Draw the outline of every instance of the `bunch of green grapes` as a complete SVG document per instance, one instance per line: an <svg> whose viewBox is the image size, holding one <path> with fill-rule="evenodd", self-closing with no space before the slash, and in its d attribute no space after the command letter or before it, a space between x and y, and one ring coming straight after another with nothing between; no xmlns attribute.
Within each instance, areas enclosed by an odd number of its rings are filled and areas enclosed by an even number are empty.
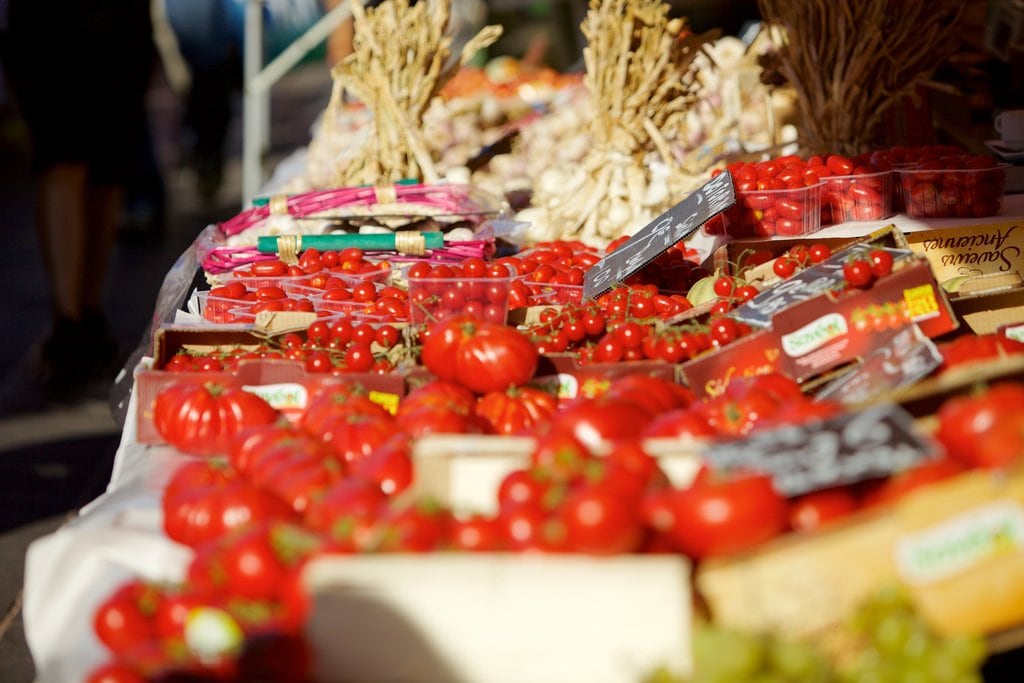
<svg viewBox="0 0 1024 683"><path fill-rule="evenodd" d="M980 669L986 657L985 643L981 638L968 636L943 637L933 632L915 610L907 594L901 587L894 585L880 588L853 613L850 626L863 640L864 646L852 664L842 672L841 681L847 683L982 683Z"/></svg>
<svg viewBox="0 0 1024 683"><path fill-rule="evenodd" d="M812 646L801 642L786 640L770 635L754 634L723 626L700 623L695 626L693 636L694 676L686 679L675 676L662 667L644 678L644 683L746 683L831 683L836 680L829 661Z"/></svg>

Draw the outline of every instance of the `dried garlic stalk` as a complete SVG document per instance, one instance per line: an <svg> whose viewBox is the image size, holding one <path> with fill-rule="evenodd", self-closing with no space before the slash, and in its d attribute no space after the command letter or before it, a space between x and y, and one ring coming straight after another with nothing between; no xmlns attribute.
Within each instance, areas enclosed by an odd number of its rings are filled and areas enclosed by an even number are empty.
<svg viewBox="0 0 1024 683"><path fill-rule="evenodd" d="M758 0L763 20L782 29L787 39L779 46L776 69L796 89L802 142L809 151L857 154L879 144L885 117L900 97L914 93L916 87L927 83L932 73L958 47L958 17L964 3L940 0Z"/></svg>
<svg viewBox="0 0 1024 683"><path fill-rule="evenodd" d="M373 116L364 144L335 170L334 185L339 186L390 183L407 177L435 183L439 177L422 130L422 117L431 101L458 70L480 49L493 43L502 33L501 26L487 26L466 43L457 60L450 60L452 37L448 34L451 0L424 0L411 6L408 0L388 0L373 8L364 8L360 2L352 0L354 24L353 52L333 68L334 88L324 118L325 126L330 126L342 109L342 94L347 89L372 111Z"/></svg>
<svg viewBox="0 0 1024 683"><path fill-rule="evenodd" d="M583 50L586 69L585 84L589 92L593 116L587 128L592 144L582 163L559 174L564 183L535 188L534 204L547 214L540 238L558 236L579 238L592 243L600 243L635 230L680 199L675 191L694 188L698 182L684 173L669 144L684 127L687 111L697 101L701 87L696 56L719 34L717 30L698 35L687 32L684 19L668 19L669 5L656 0L590 0L588 13L581 27L589 45ZM652 168L660 166L662 170L652 178Z"/></svg>

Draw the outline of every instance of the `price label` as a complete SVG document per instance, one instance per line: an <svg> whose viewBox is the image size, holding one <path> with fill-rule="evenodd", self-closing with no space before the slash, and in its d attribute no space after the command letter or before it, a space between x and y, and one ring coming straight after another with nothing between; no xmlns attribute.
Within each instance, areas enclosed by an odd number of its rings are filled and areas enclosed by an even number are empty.
<svg viewBox="0 0 1024 683"><path fill-rule="evenodd" d="M793 496L835 486L888 475L905 469L929 458L931 451L927 442L916 433L911 416L899 406L886 404L844 414L829 420L806 425L790 425L750 435L745 439L715 444L706 451L705 458L711 466L724 469L746 469L760 471L771 475L776 489L785 496Z"/></svg>
<svg viewBox="0 0 1024 683"><path fill-rule="evenodd" d="M638 271L667 249L690 235L706 222L735 204L736 200L731 174L726 171L715 177L633 235L629 240L586 271L583 287L583 300L589 300L603 293Z"/></svg>

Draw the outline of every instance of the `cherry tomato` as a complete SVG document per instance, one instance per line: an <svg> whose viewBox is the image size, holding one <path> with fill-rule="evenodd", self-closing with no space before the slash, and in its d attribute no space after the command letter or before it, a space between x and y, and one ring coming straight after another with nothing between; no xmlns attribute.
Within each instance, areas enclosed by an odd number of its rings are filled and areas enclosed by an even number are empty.
<svg viewBox="0 0 1024 683"><path fill-rule="evenodd" d="M893 258L892 253L884 249L872 249L867 256L870 261L871 268L874 277L883 277L891 273L893 265Z"/></svg>
<svg viewBox="0 0 1024 683"><path fill-rule="evenodd" d="M843 274L849 286L854 288L863 289L870 286L874 278L871 265L868 260L860 258L855 258L846 262L843 267Z"/></svg>

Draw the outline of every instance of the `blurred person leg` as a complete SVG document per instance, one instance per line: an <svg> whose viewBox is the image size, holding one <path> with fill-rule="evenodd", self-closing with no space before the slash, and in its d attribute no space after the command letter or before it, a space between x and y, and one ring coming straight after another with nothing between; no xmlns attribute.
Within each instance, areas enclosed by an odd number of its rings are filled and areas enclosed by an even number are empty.
<svg viewBox="0 0 1024 683"><path fill-rule="evenodd" d="M53 310L53 329L41 347L44 378L53 391L71 393L93 380L112 375L117 351L102 305L113 238L123 210L124 189L138 158L138 145L148 132L144 99L154 63L148 0L10 0L9 21L3 56L8 82L31 136L36 192L36 224Z"/></svg>
<svg viewBox="0 0 1024 683"><path fill-rule="evenodd" d="M180 52L189 68L191 76L190 86L185 96L183 124L187 137L185 144L196 173L198 191L204 199L211 200L216 194L222 182L226 140L232 114L231 99L241 82L241 70L240 49L231 30L230 18L226 0L164 0L167 19L177 39Z"/></svg>

